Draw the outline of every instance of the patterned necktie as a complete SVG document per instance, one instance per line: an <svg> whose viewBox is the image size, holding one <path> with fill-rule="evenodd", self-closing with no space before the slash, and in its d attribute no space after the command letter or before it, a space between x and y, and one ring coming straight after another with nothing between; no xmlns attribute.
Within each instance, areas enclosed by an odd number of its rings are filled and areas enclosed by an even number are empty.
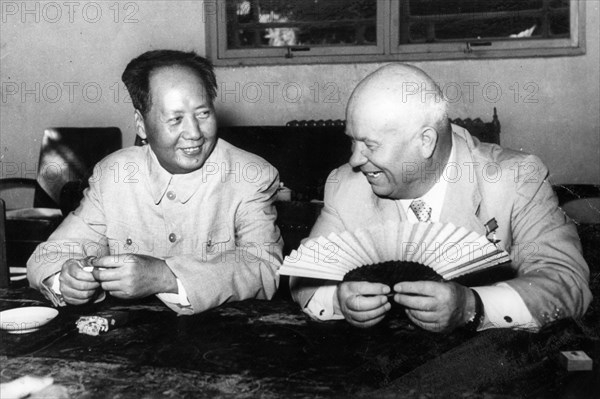
<svg viewBox="0 0 600 399"><path fill-rule="evenodd" d="M411 202L410 208L416 216L419 222L430 222L431 216L432 208L428 206L425 202L419 199L416 199Z"/></svg>

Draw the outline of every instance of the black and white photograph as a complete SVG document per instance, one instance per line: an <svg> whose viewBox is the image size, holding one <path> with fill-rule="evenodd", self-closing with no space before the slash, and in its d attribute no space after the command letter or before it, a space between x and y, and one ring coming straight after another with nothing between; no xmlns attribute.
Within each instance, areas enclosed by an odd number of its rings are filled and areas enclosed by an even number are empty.
<svg viewBox="0 0 600 399"><path fill-rule="evenodd" d="M342 398L425 399L600 398L600 0L0 0L0 399Z"/></svg>

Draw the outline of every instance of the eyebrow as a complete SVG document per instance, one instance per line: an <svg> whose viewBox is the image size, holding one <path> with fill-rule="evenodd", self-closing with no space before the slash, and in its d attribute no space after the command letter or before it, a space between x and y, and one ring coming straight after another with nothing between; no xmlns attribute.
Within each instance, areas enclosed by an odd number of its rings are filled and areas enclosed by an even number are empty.
<svg viewBox="0 0 600 399"><path fill-rule="evenodd" d="M213 104L209 102L207 103L203 103L196 107L195 110L202 108L212 108Z"/></svg>
<svg viewBox="0 0 600 399"><path fill-rule="evenodd" d="M367 138L363 136L353 136L346 131L345 130L345 135L351 139L351 140L356 141L364 142L379 143L380 141L372 139L373 138Z"/></svg>
<svg viewBox="0 0 600 399"><path fill-rule="evenodd" d="M199 110L208 109L213 109L213 107L210 103L206 104L207 103L201 103L203 104L199 105L193 109L194 112ZM165 110L164 115L169 114L167 115L176 114L183 114L186 112L180 109L173 109L171 110Z"/></svg>

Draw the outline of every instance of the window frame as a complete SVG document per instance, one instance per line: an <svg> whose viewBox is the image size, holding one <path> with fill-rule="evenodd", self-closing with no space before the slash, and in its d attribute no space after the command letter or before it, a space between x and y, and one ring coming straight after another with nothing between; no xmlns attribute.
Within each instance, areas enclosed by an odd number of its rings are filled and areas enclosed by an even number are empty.
<svg viewBox="0 0 600 399"><path fill-rule="evenodd" d="M307 51L296 51L308 46L297 46L227 50L226 4L224 0L205 0L205 10L210 8L211 12L205 12L207 55L215 66L278 65L302 64L346 63L467 59L513 58L526 57L572 56L585 54L585 13L586 5L584 0L570 0L570 38L518 40L482 40L448 41L424 44L399 44L400 36L398 27L400 23L400 11L399 0L377 0L377 44L373 46L337 46L315 47ZM491 45L480 46L491 42Z"/></svg>

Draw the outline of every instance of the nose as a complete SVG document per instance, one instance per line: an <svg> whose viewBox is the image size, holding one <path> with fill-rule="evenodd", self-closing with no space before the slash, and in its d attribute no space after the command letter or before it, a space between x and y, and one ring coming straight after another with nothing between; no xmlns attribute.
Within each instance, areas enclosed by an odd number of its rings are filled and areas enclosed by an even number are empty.
<svg viewBox="0 0 600 399"><path fill-rule="evenodd" d="M349 163L352 168L357 168L364 165L368 160L364 155L363 151L366 144L358 142L354 142L352 146L352 154L350 158Z"/></svg>
<svg viewBox="0 0 600 399"><path fill-rule="evenodd" d="M201 138L202 134L199 121L195 117L191 117L185 118L186 122L183 127L182 137L189 140L197 140Z"/></svg>

